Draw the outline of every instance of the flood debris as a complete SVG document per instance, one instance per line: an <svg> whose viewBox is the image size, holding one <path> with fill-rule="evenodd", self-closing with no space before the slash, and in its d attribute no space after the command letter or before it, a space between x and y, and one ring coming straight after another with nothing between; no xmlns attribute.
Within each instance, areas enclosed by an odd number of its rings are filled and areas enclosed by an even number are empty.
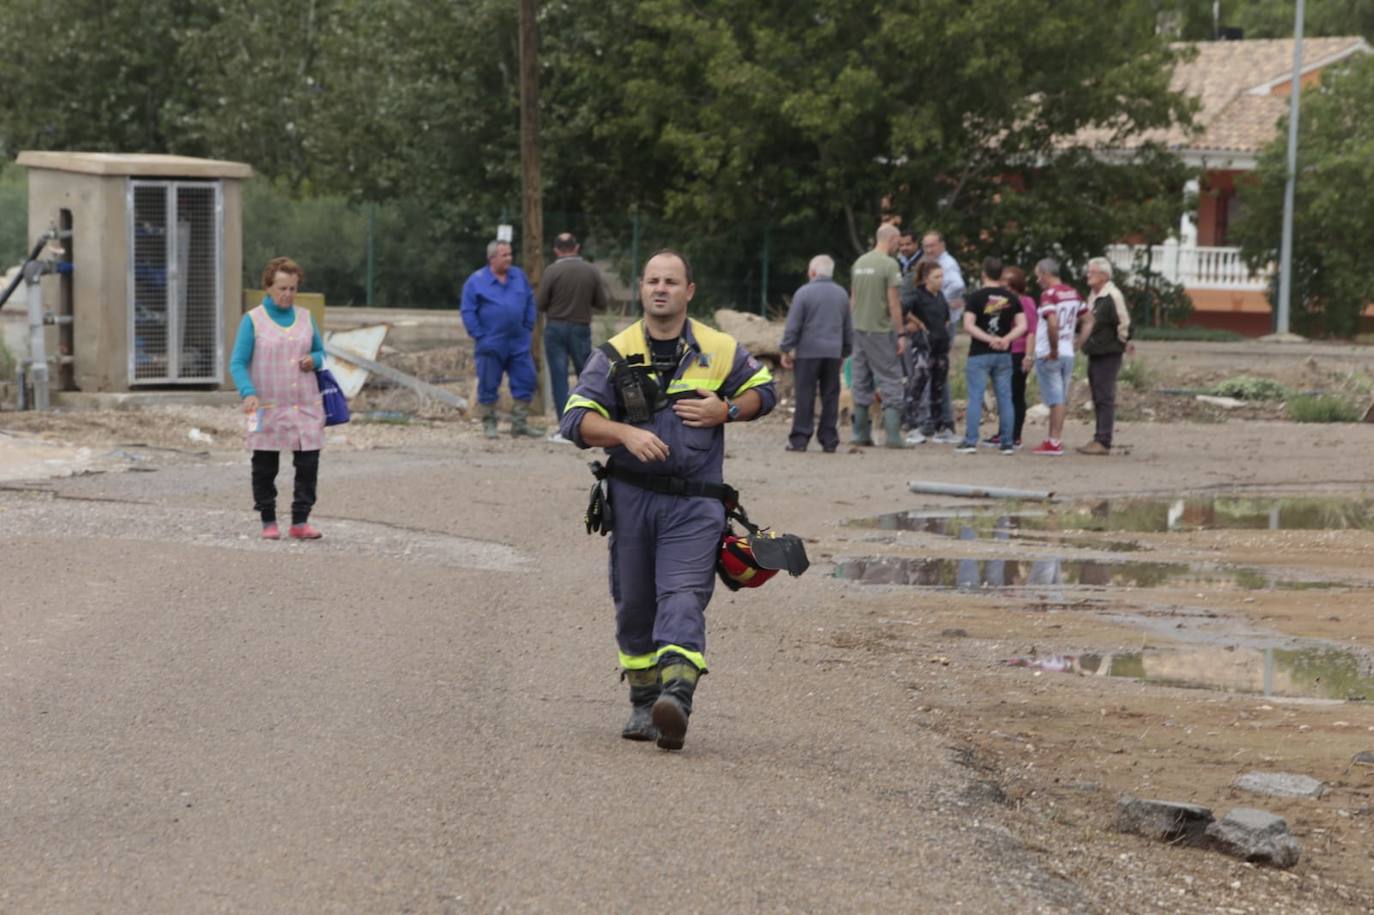
<svg viewBox="0 0 1374 915"><path fill-rule="evenodd" d="M1187 846L1205 845L1207 828L1215 821L1212 811L1200 805L1160 800L1142 799L1123 794L1118 801L1116 827L1118 831Z"/></svg>
<svg viewBox="0 0 1374 915"><path fill-rule="evenodd" d="M977 498L996 498L1031 501L1051 501L1054 495L1053 491L1028 490L1000 487L992 487L930 481L910 481L908 485L911 492Z"/></svg>
<svg viewBox="0 0 1374 915"><path fill-rule="evenodd" d="M1222 820L1213 822L1206 828L1206 836L1215 850L1248 862L1282 868L1290 868L1297 864L1302 848L1282 817L1259 809L1242 807L1231 810Z"/></svg>
<svg viewBox="0 0 1374 915"><path fill-rule="evenodd" d="M1320 798L1326 793L1327 787L1325 783L1306 775L1280 772L1276 773L1250 772L1237 777L1232 783L1232 787L1253 793L1276 797L1295 797Z"/></svg>

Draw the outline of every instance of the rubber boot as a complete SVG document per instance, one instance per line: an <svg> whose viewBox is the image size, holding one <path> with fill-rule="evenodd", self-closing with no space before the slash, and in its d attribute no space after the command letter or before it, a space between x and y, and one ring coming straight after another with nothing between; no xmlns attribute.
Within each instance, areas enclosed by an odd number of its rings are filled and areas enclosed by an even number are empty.
<svg viewBox="0 0 1374 915"><path fill-rule="evenodd" d="M682 749L692 707L692 698L700 672L692 662L676 654L666 654L659 659L660 693L652 708L652 721L657 730L657 746L667 750L677 750Z"/></svg>
<svg viewBox="0 0 1374 915"><path fill-rule="evenodd" d="M497 408L495 404L482 405L482 424L484 436L489 439L494 439L498 437L498 431L497 427L498 421L497 412Z"/></svg>
<svg viewBox="0 0 1374 915"><path fill-rule="evenodd" d="M622 737L629 740L642 741L655 740L659 735L652 718L654 704L660 695L659 670L655 667L641 670L623 670L620 679L629 681L630 702L632 707L631 713L622 731Z"/></svg>
<svg viewBox="0 0 1374 915"><path fill-rule="evenodd" d="M527 401L514 401L512 409L511 435L515 437L544 437L546 431L541 428L531 427L528 422L528 417L531 404Z"/></svg>
<svg viewBox="0 0 1374 915"><path fill-rule="evenodd" d="M875 444L872 436L870 407L866 405L853 404L853 426L852 443L856 445L870 447Z"/></svg>
<svg viewBox="0 0 1374 915"><path fill-rule="evenodd" d="M885 444L886 448L905 448L906 444L901 429L901 411L899 407L890 406L883 409L883 419L886 438Z"/></svg>

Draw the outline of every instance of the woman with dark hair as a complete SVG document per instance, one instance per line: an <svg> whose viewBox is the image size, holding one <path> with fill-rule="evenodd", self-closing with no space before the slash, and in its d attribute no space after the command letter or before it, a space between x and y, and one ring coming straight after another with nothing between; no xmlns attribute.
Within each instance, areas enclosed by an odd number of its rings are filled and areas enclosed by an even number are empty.
<svg viewBox="0 0 1374 915"><path fill-rule="evenodd" d="M925 358L916 360L907 389L907 423L910 429L905 440L907 444L921 444L934 437L941 416L945 389L948 382L950 342L948 330L950 309L942 290L944 272L938 260L923 258L917 265L913 286L909 288L909 301L902 302L909 333L925 332L929 351Z"/></svg>
<svg viewBox="0 0 1374 915"><path fill-rule="evenodd" d="M276 519L276 479L281 451L292 451L295 474L290 537L303 540L321 539L322 534L307 522L315 501L320 452L324 441L324 410L315 371L324 366L324 344L309 312L293 305L304 271L289 257L276 257L267 264L261 280L266 291L262 304L243 315L229 367L247 416L247 446L252 452L252 485L255 509L261 515L263 539L280 540L280 531Z"/></svg>
<svg viewBox="0 0 1374 915"><path fill-rule="evenodd" d="M1007 287L1018 296L1027 322L1027 334L1012 342L1011 349L1013 359L1012 394L1014 410L1014 447L1018 449L1022 447L1022 433L1027 409L1025 396L1027 384L1027 376L1034 366L1034 355L1027 352L1027 341L1035 338L1038 317L1035 300L1027 294L1026 274L1020 267L1010 266L1004 268L1002 279ZM986 441L993 446L1001 444L996 434Z"/></svg>

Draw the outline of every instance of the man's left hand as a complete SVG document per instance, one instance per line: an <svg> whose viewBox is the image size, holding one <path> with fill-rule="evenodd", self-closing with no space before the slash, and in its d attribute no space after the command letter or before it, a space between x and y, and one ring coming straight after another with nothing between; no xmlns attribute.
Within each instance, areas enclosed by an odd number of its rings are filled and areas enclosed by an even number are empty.
<svg viewBox="0 0 1374 915"><path fill-rule="evenodd" d="M697 389L698 398L684 398L674 402L673 409L684 425L695 428L710 428L726 423L728 408L724 400L712 392L702 389Z"/></svg>

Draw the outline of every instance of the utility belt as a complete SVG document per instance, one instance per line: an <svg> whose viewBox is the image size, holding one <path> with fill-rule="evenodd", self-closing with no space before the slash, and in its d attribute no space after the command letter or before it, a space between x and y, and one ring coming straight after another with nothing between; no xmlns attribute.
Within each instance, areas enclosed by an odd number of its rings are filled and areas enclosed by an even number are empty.
<svg viewBox="0 0 1374 915"><path fill-rule="evenodd" d="M596 481L592 488L584 520L588 535L599 532L603 537L615 529L614 511L607 480L612 479L652 492L683 497L701 497L719 500L725 507L726 517L717 564L718 575L728 588L757 587L785 568L794 578L800 575L810 566L801 537L789 534L780 534L754 524L740 503L738 490L726 484L638 472L595 461L589 464ZM747 535L738 535L731 524L734 520L747 530Z"/></svg>

